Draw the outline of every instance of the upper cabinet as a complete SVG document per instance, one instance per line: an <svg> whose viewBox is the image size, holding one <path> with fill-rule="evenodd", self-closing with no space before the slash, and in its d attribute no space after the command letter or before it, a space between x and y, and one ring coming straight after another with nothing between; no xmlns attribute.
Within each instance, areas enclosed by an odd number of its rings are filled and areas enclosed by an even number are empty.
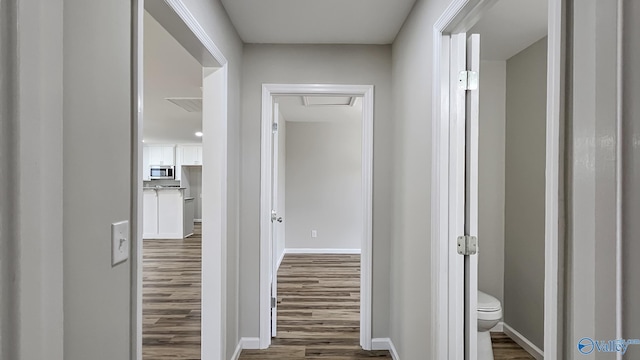
<svg viewBox="0 0 640 360"><path fill-rule="evenodd" d="M186 166L195 165L202 165L202 145L181 145L178 153L181 154L180 165Z"/></svg>
<svg viewBox="0 0 640 360"><path fill-rule="evenodd" d="M143 181L149 181L150 179L150 154L149 147L147 146L143 146Z"/></svg>
<svg viewBox="0 0 640 360"><path fill-rule="evenodd" d="M175 145L150 145L146 147L148 151L149 160L149 165L175 165Z"/></svg>

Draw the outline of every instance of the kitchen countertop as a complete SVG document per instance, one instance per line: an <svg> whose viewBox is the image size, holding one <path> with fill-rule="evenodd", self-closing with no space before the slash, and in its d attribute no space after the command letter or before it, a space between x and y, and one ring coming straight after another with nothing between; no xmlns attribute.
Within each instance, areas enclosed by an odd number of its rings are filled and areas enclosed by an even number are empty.
<svg viewBox="0 0 640 360"><path fill-rule="evenodd" d="M165 186L163 187L143 187L143 190L184 190L187 188L183 187L173 187Z"/></svg>

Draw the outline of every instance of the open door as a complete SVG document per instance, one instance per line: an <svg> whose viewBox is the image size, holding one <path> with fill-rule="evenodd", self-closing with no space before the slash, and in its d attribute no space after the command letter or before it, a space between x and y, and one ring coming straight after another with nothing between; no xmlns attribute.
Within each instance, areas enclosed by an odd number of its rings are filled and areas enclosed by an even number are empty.
<svg viewBox="0 0 640 360"><path fill-rule="evenodd" d="M449 348L450 360L478 360L477 307L478 261L477 257L478 245L478 144L479 90L478 86L480 57L480 37L477 33L467 37L466 33L451 35L450 94L450 153L451 165L449 170L450 185L450 207L449 222L451 238L449 261L450 274L449 291L450 306L449 313Z"/></svg>
<svg viewBox="0 0 640 360"><path fill-rule="evenodd" d="M272 134L272 173L271 200L272 207L271 216L271 229L270 233L271 243L271 288L271 336L276 338L277 332L277 284L278 254L277 248L278 231L281 230L279 225L283 222L282 217L278 215L278 182L279 136L278 132L279 120L279 105L275 102L274 107Z"/></svg>
<svg viewBox="0 0 640 360"><path fill-rule="evenodd" d="M467 249L465 256L465 360L477 360L478 356L477 310L478 280L478 176L479 106L479 88L478 84L480 65L480 34L472 34L467 39L467 76L465 118L466 123L465 140L466 147L465 162L465 245Z"/></svg>

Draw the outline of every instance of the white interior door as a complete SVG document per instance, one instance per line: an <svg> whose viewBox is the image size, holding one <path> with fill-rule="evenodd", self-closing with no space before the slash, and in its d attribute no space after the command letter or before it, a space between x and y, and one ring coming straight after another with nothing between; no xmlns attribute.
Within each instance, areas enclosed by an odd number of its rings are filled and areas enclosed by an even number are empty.
<svg viewBox="0 0 640 360"><path fill-rule="evenodd" d="M475 34L468 37L466 33L451 35L450 94L450 159L449 230L451 234L449 252L449 360L477 360L477 282L478 276L477 242L478 166L478 135L479 101L478 79L479 69L479 35Z"/></svg>
<svg viewBox="0 0 640 360"><path fill-rule="evenodd" d="M274 106L272 136L272 176L271 199L272 208L271 217L271 231L270 235L271 239L271 299L271 333L272 337L276 337L277 333L277 275L278 254L277 247L278 231L283 220L278 211L278 158L279 136L278 132L279 120L279 105L275 102Z"/></svg>
<svg viewBox="0 0 640 360"><path fill-rule="evenodd" d="M472 247L474 237L477 245L478 227L478 160L479 118L479 89L478 82L480 66L480 34L472 34L467 39L467 47L466 60L468 73L467 78L465 128L466 141L465 168L465 235L469 236ZM478 254L465 255L465 360L478 360L477 314L478 269Z"/></svg>

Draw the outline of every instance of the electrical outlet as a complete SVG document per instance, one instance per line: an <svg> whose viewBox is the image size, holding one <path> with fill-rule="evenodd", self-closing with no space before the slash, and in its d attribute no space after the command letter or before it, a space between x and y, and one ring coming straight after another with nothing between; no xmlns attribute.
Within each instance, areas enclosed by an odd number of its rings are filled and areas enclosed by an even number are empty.
<svg viewBox="0 0 640 360"><path fill-rule="evenodd" d="M311 237L313 238L317 238L318 234L317 236L317 230L311 230Z"/></svg>
<svg viewBox="0 0 640 360"><path fill-rule="evenodd" d="M120 221L122 222L113 223L111 226L111 234L112 262L112 267L127 260L129 257L130 246L129 241L129 225L128 221Z"/></svg>

